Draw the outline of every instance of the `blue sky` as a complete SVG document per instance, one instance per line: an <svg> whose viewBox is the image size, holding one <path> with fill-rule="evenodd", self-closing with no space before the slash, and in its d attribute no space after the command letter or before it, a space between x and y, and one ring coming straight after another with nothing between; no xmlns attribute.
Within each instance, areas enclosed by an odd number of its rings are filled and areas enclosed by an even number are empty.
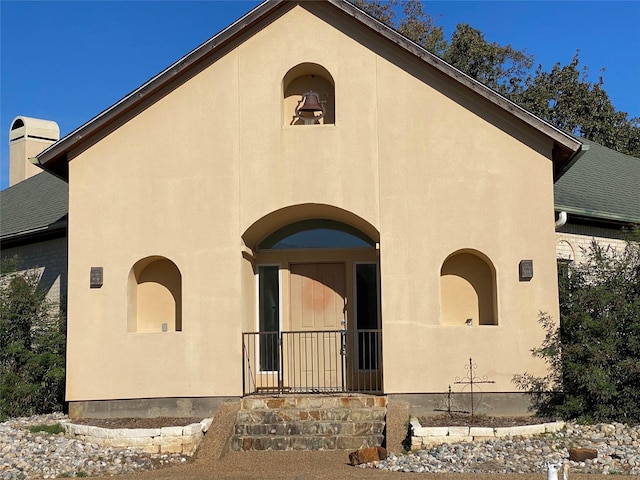
<svg viewBox="0 0 640 480"><path fill-rule="evenodd" d="M259 4L253 1L23 1L0 0L0 189L8 186L8 128L18 114L57 121L64 136L102 111ZM487 40L527 50L547 71L555 62L568 63L579 48L581 64L589 67L591 81L597 80L600 69L604 68L605 88L617 109L627 112L631 117L640 116L639 80L640 76L640 1L426 1L425 8L445 30L448 39L458 23L467 23L483 32Z"/></svg>

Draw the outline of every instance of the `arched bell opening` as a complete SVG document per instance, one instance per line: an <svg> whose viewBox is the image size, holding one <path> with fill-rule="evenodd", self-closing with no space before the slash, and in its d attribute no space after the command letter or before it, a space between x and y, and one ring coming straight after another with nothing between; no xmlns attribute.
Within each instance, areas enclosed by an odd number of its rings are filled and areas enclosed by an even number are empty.
<svg viewBox="0 0 640 480"><path fill-rule="evenodd" d="M283 121L285 125L308 125L335 124L335 84L332 76L323 66L313 63L302 63L289 70L283 78Z"/></svg>

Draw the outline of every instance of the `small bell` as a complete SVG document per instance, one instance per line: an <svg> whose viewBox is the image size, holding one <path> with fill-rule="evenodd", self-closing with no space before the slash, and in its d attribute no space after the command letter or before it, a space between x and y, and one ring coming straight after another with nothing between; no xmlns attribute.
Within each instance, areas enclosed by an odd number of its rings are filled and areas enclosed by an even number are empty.
<svg viewBox="0 0 640 480"><path fill-rule="evenodd" d="M313 124L318 122L325 114L325 108L322 101L320 99L319 94L313 91L309 91L304 93L295 110L295 115L306 123L304 124Z"/></svg>

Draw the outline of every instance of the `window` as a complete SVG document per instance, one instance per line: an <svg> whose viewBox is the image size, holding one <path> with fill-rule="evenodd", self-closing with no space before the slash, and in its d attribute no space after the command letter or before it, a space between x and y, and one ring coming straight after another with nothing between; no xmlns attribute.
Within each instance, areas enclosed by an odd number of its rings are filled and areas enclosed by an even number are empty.
<svg viewBox="0 0 640 480"><path fill-rule="evenodd" d="M279 266L259 266L258 271L259 282L258 317L260 337L259 350L260 371L278 371L280 363L279 346L279 332L280 328L279 323L280 310L279 287Z"/></svg>
<svg viewBox="0 0 640 480"><path fill-rule="evenodd" d="M557 271L558 279L560 280L569 278L570 267L573 262L572 260L563 258L557 258Z"/></svg>
<svg viewBox="0 0 640 480"><path fill-rule="evenodd" d="M321 219L313 219L293 223L274 232L261 242L257 248L262 249L298 249L337 248L370 248L375 246L374 242L359 230L337 221Z"/></svg>
<svg viewBox="0 0 640 480"><path fill-rule="evenodd" d="M363 370L377 370L379 366L380 338L378 308L378 290L377 265L373 263L358 263L356 267L356 323L357 327L358 369Z"/></svg>
<svg viewBox="0 0 640 480"><path fill-rule="evenodd" d="M179 270L173 262L163 257L154 256L140 260L134 265L129 274L128 297L128 332L170 332L182 330L182 294L181 275Z"/></svg>
<svg viewBox="0 0 640 480"><path fill-rule="evenodd" d="M443 323L447 325L497 325L495 282L495 273L493 267L488 259L478 252L462 251L453 254L446 259L441 269L441 309Z"/></svg>

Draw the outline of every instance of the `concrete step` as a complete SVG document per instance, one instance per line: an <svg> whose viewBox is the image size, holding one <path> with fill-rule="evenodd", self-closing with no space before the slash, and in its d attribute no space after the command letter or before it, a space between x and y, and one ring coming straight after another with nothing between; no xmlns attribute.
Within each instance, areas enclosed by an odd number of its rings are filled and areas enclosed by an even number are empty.
<svg viewBox="0 0 640 480"><path fill-rule="evenodd" d="M254 396L244 397L241 402L241 410L248 410L289 409L312 410L335 408L364 408L379 407L386 408L387 404L387 396L363 395L315 395L284 395L276 397L260 396Z"/></svg>
<svg viewBox="0 0 640 480"><path fill-rule="evenodd" d="M261 435L287 436L296 435L357 435L382 434L384 429L385 423L383 419L382 421L366 422L353 422L349 421L335 422L326 422L322 421L316 422L291 422L271 424L248 424L236 423L234 427L234 434L242 436Z"/></svg>
<svg viewBox="0 0 640 480"><path fill-rule="evenodd" d="M334 449L356 449L382 445L384 437L387 397L364 395L325 396L319 395L288 395L280 397L248 397L243 399L241 409L237 414L233 434L230 440L230 450L311 450Z"/></svg>
<svg viewBox="0 0 640 480"><path fill-rule="evenodd" d="M272 424L296 422L312 422L341 421L348 422L371 421L384 421L386 413L386 408L374 407L369 408L330 408L314 410L310 410L289 408L262 410L240 410L237 415L237 423L248 424Z"/></svg>
<svg viewBox="0 0 640 480"><path fill-rule="evenodd" d="M243 437L233 435L230 440L230 449L234 451L269 450L354 450L381 445L384 439L384 435L372 435L359 437L347 435L332 436L300 435L284 437L274 436L247 436Z"/></svg>

